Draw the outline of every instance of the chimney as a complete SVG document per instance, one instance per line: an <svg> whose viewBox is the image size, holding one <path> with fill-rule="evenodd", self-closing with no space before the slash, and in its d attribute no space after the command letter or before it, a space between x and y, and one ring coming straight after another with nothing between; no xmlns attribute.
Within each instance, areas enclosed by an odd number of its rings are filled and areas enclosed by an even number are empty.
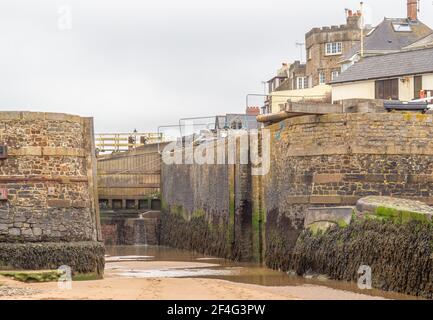
<svg viewBox="0 0 433 320"><path fill-rule="evenodd" d="M247 107L246 112L247 115L252 116L256 116L260 115L260 108L258 107Z"/></svg>
<svg viewBox="0 0 433 320"><path fill-rule="evenodd" d="M407 0L407 16L409 20L413 21L417 21L418 19L418 4L419 0Z"/></svg>

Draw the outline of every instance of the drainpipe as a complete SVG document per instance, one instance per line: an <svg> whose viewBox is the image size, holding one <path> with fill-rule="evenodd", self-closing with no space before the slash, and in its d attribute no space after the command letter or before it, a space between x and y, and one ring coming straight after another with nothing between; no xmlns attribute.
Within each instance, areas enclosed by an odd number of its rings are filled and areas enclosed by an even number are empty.
<svg viewBox="0 0 433 320"><path fill-rule="evenodd" d="M364 17L363 6L363 2L360 2L360 6L361 18L360 16L361 24L361 60L364 56Z"/></svg>

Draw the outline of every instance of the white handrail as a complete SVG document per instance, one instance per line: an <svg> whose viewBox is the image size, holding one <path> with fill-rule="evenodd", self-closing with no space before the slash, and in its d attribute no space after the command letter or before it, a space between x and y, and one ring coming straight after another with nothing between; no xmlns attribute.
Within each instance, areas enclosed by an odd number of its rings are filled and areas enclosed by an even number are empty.
<svg viewBox="0 0 433 320"><path fill-rule="evenodd" d="M433 101L433 96L431 97L424 98L422 99L413 100L410 102L424 102Z"/></svg>

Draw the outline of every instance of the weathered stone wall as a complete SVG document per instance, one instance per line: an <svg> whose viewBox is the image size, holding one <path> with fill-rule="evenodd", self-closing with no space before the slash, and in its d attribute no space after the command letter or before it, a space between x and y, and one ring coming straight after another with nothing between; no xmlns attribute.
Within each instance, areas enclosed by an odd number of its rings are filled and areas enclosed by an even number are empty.
<svg viewBox="0 0 433 320"><path fill-rule="evenodd" d="M321 116L310 116L286 120L270 127L272 131L272 162L270 174L266 179L267 239L267 262L270 266L287 270L290 263L290 253L302 229L307 208L317 206L332 206L355 205L357 200L365 196L372 195L393 196L418 200L433 204L433 145L430 138L433 132L433 119L431 115L391 113L383 114L367 113L365 114L348 114Z"/></svg>
<svg viewBox="0 0 433 320"><path fill-rule="evenodd" d="M63 114L28 112L0 112L0 144L7 145L8 155L6 159L0 159L0 187L8 191L7 199L0 201L0 243L73 242L100 241L99 214L95 184L96 165L93 135L93 119Z"/></svg>
<svg viewBox="0 0 433 320"><path fill-rule="evenodd" d="M251 260L254 254L253 245L253 229L251 167L247 164L240 164L239 140L237 150L237 164L224 164L204 165L194 164L190 165L184 164L162 165L162 187L163 209L161 233L161 243L167 245L238 260ZM224 154L228 155L228 149L226 145Z"/></svg>
<svg viewBox="0 0 433 320"><path fill-rule="evenodd" d="M230 165L209 166L205 165L162 166L162 190L165 213L162 219L161 236L164 244L195 250L230 258L249 259L264 256L266 264L275 269L290 270L293 264L304 265L292 259L294 250L299 251L299 238L304 229L305 217L309 207L355 206L359 199L369 195L388 196L422 201L431 205L433 200L433 116L414 113L347 113L321 116L308 116L288 119L267 128L271 131L271 164L269 174L263 178L251 176L250 168L241 169ZM396 248L388 247L390 258L397 256ZM316 246L311 249L309 258L313 259ZM320 260L319 267L330 261ZM401 283L395 286L405 292Z"/></svg>
<svg viewBox="0 0 433 320"><path fill-rule="evenodd" d="M142 218L111 217L102 217L102 224L101 226L105 245L150 245L155 246L160 244L160 212L152 212L149 214Z"/></svg>

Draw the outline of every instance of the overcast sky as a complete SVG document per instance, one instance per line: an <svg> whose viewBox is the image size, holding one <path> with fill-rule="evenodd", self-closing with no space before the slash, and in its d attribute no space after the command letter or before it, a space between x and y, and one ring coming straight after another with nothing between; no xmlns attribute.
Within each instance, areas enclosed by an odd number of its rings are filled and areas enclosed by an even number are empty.
<svg viewBox="0 0 433 320"><path fill-rule="evenodd" d="M20 110L62 112L94 117L97 132L106 132L155 131L158 125L176 124L178 118L244 112L246 93L263 93L262 81L272 77L282 62L299 59L300 53L295 43L304 40L304 34L313 27L343 24L345 20L344 8L358 8L359 1L347 0L134 0L0 0L0 105L2 110ZM406 17L406 0L366 0L368 20L375 24L385 17ZM433 5L431 0L421 0L421 20L433 27Z"/></svg>

